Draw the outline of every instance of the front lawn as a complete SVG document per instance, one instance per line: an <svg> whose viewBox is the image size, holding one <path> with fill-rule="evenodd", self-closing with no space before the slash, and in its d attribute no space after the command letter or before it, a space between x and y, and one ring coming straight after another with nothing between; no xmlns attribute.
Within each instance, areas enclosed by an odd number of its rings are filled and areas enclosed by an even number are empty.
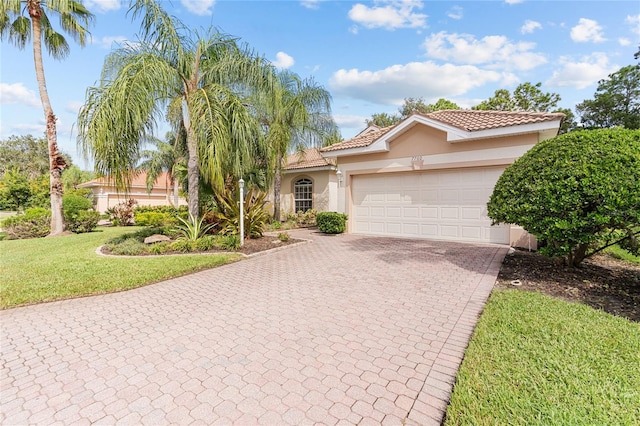
<svg viewBox="0 0 640 426"><path fill-rule="evenodd" d="M158 257L121 258L100 256L95 253L96 248L109 239L126 232L131 232L140 228L131 227L127 228L100 228L95 232L58 237L23 240L0 241L0 269L2 273L2 281L0 285L0 309L22 305L88 295L106 293L129 289L231 262L240 258L237 254L190 255Z"/></svg>
<svg viewBox="0 0 640 426"><path fill-rule="evenodd" d="M534 292L496 289L488 302L465 355L447 413L446 425L494 425L499 424L522 425L635 425L640 423L640 324L624 318L617 317L581 304L568 302Z"/></svg>

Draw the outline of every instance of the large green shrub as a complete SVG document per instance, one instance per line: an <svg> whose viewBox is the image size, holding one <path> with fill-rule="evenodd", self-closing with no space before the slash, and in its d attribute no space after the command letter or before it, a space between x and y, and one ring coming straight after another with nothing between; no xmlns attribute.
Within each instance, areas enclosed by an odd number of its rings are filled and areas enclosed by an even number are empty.
<svg viewBox="0 0 640 426"><path fill-rule="evenodd" d="M41 208L26 209L24 214L10 217L2 221L2 227L6 235L6 239L23 239L43 237L50 233L50 225L51 215L49 210Z"/></svg>
<svg viewBox="0 0 640 426"><path fill-rule="evenodd" d="M596 252L608 243L625 236L631 240L634 231L640 224L640 131L624 129L606 129L586 131L575 131L541 142L507 168L498 181L488 204L488 214L494 223L510 223L519 225L545 243L540 252L552 257L563 257L568 265L576 266L586 257Z"/></svg>
<svg viewBox="0 0 640 426"><path fill-rule="evenodd" d="M83 210L85 211L80 211L74 216L72 220L66 221L66 226L69 231L76 233L84 233L93 231L97 226L100 219L100 215L98 212L90 210Z"/></svg>
<svg viewBox="0 0 640 426"><path fill-rule="evenodd" d="M73 191L63 196L63 212L65 221L66 229L73 232L78 233L91 232L97 225L100 217L99 213L92 210L93 204L91 199L87 198L86 192L81 192Z"/></svg>
<svg viewBox="0 0 640 426"><path fill-rule="evenodd" d="M324 233L331 234L336 234L343 233L346 229L346 223L348 216L344 214L335 212L318 212L316 218L316 222L319 230Z"/></svg>

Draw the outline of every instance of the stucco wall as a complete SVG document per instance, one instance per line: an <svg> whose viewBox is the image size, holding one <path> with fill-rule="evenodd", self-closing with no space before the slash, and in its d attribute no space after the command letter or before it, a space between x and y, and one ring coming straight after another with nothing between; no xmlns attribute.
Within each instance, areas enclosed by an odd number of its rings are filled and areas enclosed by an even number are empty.
<svg viewBox="0 0 640 426"><path fill-rule="evenodd" d="M138 202L138 206L173 206L173 193L168 193L163 189L154 189L148 194L145 189L134 188L127 194L116 192L112 187L106 186L99 186L90 188L94 194L95 208L101 214L105 213L108 209L113 207L120 203L128 200L132 198ZM186 201L183 197L179 197L179 201L178 205L187 205Z"/></svg>
<svg viewBox="0 0 640 426"><path fill-rule="evenodd" d="M343 188L338 189L343 200L339 200L340 211L350 214L354 205L351 194L353 175L404 172L415 172L428 170L451 169L492 166L508 166L532 147L539 141L539 135L536 133L458 142L447 142L445 132L434 128L418 124L408 129L389 142L389 151L385 152L340 156L338 160L339 167L344 177ZM519 227L512 226L510 240L512 246L535 249L536 243L535 239Z"/></svg>
<svg viewBox="0 0 640 426"><path fill-rule="evenodd" d="M337 197L336 190L337 180L334 170L321 170L317 171L299 171L301 172L290 171L283 175L281 187L281 210L283 214L294 212L295 203L294 202L294 194L293 190L294 182L302 178L307 178L311 180L313 184L313 208L319 211L335 211L337 208Z"/></svg>

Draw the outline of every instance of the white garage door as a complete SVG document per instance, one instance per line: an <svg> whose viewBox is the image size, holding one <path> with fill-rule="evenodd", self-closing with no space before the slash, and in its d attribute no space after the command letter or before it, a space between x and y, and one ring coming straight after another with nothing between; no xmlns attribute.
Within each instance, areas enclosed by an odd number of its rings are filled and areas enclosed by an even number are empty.
<svg viewBox="0 0 640 426"><path fill-rule="evenodd" d="M353 233L375 235L426 238L459 241L484 242L509 244L509 225L492 226L487 214L486 204L504 167L492 167L407 173L395 173L354 176L352 189L353 207L351 214Z"/></svg>

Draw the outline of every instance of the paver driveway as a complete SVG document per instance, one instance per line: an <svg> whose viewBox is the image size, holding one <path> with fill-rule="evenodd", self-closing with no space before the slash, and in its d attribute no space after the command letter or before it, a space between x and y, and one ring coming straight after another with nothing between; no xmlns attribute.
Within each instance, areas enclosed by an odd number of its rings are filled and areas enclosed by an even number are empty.
<svg viewBox="0 0 640 426"><path fill-rule="evenodd" d="M311 238L311 243L126 292L1 311L1 424L234 424L438 424L444 414L456 372L477 319L494 282L506 247L342 235L333 237L300 230L293 235Z"/></svg>

